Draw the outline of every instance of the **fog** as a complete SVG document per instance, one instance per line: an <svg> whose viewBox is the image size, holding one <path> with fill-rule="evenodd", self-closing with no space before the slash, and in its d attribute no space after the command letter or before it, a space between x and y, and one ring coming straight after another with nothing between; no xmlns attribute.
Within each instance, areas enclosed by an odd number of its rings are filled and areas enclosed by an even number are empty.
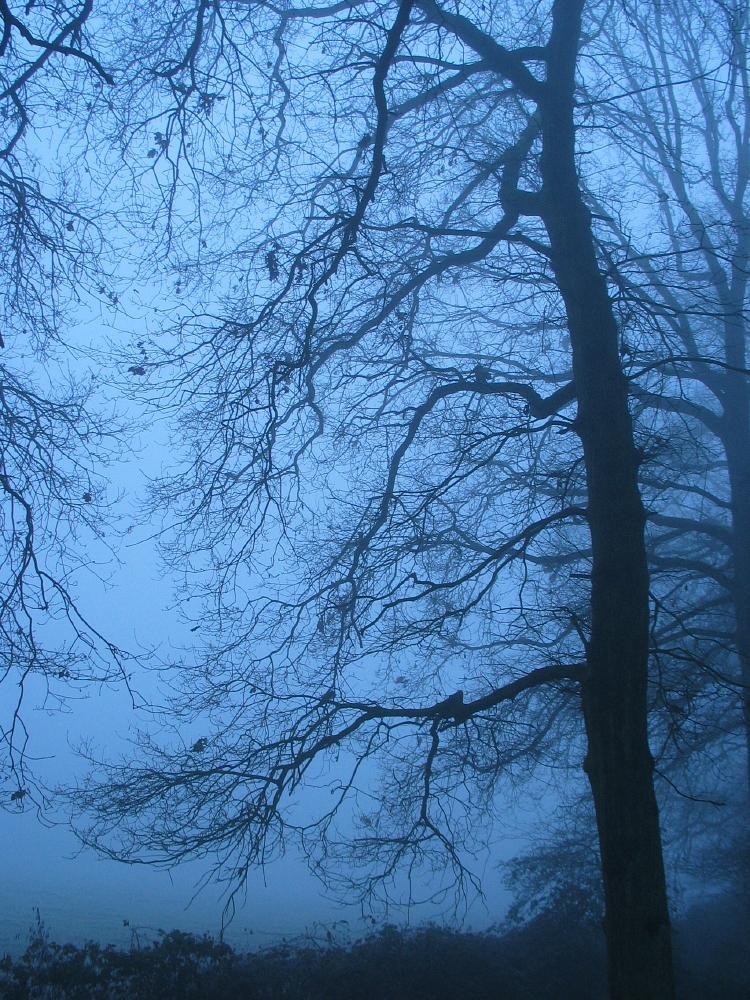
<svg viewBox="0 0 750 1000"><path fill-rule="evenodd" d="M194 861L168 873L144 865L126 866L84 850L68 828L65 815L35 794L41 808L10 809L0 813L0 836L5 847L0 865L0 949L16 954L25 948L38 914L54 940L82 943L89 940L130 946L136 934L143 942L154 938L158 929L178 928L219 937L222 931L226 899L217 887L205 884L210 865ZM59 710L53 701L45 711L45 686L28 692L31 711L27 720L34 734L35 774L47 789L72 781L84 768L75 749L85 740L113 754L126 752L137 729L150 723L150 714L138 710L123 685L84 687ZM152 549L134 543L132 532L118 554L123 563L106 567L107 586L91 580L81 590L81 605L113 642L130 649L166 649L186 638L169 607L170 586L159 569ZM327 900L301 860L287 859L252 877L247 899L226 931L226 939L243 948L252 948L306 932L316 921L357 920L358 914ZM141 670L132 679L132 689L139 706L159 700L159 678ZM142 454L137 468L129 462L113 475L113 490L138 482L146 463ZM152 462L159 461L158 450L151 450Z"/></svg>
<svg viewBox="0 0 750 1000"><path fill-rule="evenodd" d="M283 939L324 941L327 958L377 964L388 951L423 956L456 946L514 984L510 996L547 995L559 972L559 995L603 996L672 1000L686 982L697 995L730 996L742 977L708 940L702 966L679 952L695 898L728 925L750 897L747 812L750 775L750 398L747 329L750 300L750 5L744 0L683 0L646 6L593 0L510 1L366 0L303 4L82 0L69 6L18 3L0 11L0 731L3 941L18 953L28 924L37 921L36 944L9 975L19 995L58 961L48 939L112 942L157 963L185 946L208 976L255 974L216 945L158 934L177 928L227 937L241 950ZM261 977L268 984L316 961L305 950L270 952ZM443 936L379 931L363 945L350 943L386 921L444 924ZM82 963L104 985L120 960L92 949ZM578 930L591 959L565 957ZM560 943L547 964L540 941Z"/></svg>
<svg viewBox="0 0 750 1000"><path fill-rule="evenodd" d="M212 860L192 861L167 870L116 862L82 846L68 826L68 812L55 807L54 787L72 783L87 767L78 752L84 742L110 757L130 751L137 730L154 726L152 707L163 703L167 690L160 669L134 668L129 690L121 683L82 686L60 706L42 682L27 689L26 719L33 734L34 772L40 786L32 792L36 802L0 811L0 837L5 847L0 862L0 952L23 953L40 920L52 940L80 945L90 940L126 948L156 940L160 931L178 929L223 939L239 950L256 950L283 941L321 940L332 930L341 941L356 937L373 927L372 914L335 898L311 873L303 857L290 854L252 873L231 915L226 911L228 890L212 882ZM149 475L156 475L169 453L157 438L110 471L112 496L119 496L120 514L127 532L111 558L99 551L96 572L80 576L79 606L109 640L124 649L155 654L163 661L190 646L191 633L179 617L172 598L175 581L166 575L148 538L156 527L143 522L136 503ZM427 904L381 910L378 917L408 926L433 921L480 929L502 921L510 897L493 865L519 842L517 838L486 862L487 900L473 902L460 916L450 906Z"/></svg>

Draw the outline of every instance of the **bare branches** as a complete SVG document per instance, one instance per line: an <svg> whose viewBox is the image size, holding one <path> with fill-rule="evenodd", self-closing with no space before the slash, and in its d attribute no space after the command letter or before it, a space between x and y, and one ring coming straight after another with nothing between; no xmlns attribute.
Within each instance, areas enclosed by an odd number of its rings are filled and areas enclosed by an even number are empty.
<svg viewBox="0 0 750 1000"><path fill-rule="evenodd" d="M514 50L506 49L469 19L459 14L453 14L431 0L419 0L418 6L432 22L447 29L468 46L472 48L483 60L488 69L505 77L524 95L538 102L543 99L544 87L526 67L525 62L530 60L542 62L546 59L546 49L541 46L529 46Z"/></svg>
<svg viewBox="0 0 750 1000"><path fill-rule="evenodd" d="M625 179L626 190L650 212L646 224L624 208L605 219L614 278L631 313L636 346L630 355L635 397L643 408L643 421L659 427L663 445L646 480L658 493L663 510L655 514L652 556L656 589L689 634L684 645L698 651L689 664L692 672L700 661L708 672L704 694L707 705L715 695L711 671L735 672L740 688L748 689L750 653L750 593L745 585L750 571L750 554L745 541L750 523L750 486L746 456L750 448L750 380L747 361L748 273L748 142L750 138L750 87L745 58L749 26L747 5L702 4L686 0L660 13L629 10L629 31L612 22L604 34L618 61L622 91L593 112L635 169ZM746 742L749 734L750 702L742 695ZM727 621L734 617L734 654L727 640ZM727 717L738 712L732 696L725 703ZM656 469L662 461L671 470L660 480ZM675 653L677 671L685 667Z"/></svg>
<svg viewBox="0 0 750 1000"><path fill-rule="evenodd" d="M99 270L104 240L97 224L93 184L66 168L68 150L78 169L88 158L84 130L103 86L115 81L89 43L87 29L94 9L91 0L71 5L28 3L24 9L3 0L0 4L0 103L3 121L0 139L0 313L3 362L0 368L0 673L4 709L0 715L0 807L20 809L36 799L28 701L53 709L91 680L125 679L124 654L103 636L78 602L74 581L84 566L96 574L94 547L107 553L106 523L112 500L107 494L103 468L117 449L123 429L114 415L96 407L97 375L83 371L82 351L73 352L66 330L67 310L103 284Z"/></svg>
<svg viewBox="0 0 750 1000"><path fill-rule="evenodd" d="M545 551L560 543L582 579L589 561L586 505L562 496L555 484L580 477L571 407L577 402L569 358L560 341L565 322L549 266L539 171L540 121L531 108L544 90L525 64L545 62L546 50L532 41L506 50L480 25L469 41L467 21L424 4L282 8L197 3L177 24L158 11L157 78L168 82L148 120L161 121L155 167L164 166L170 250L182 239L173 207L184 197L183 171L191 171L200 194L201 239L220 247L205 310L186 317L163 353L153 344L138 363L158 402L178 409L186 467L156 485L154 509L170 511L165 551L185 572L185 595L206 603L193 624L200 643L176 709L187 726L206 726L188 741L176 727L174 748L144 744L160 761L131 772L111 770L113 796L99 805L95 786L81 793L101 818L85 836L107 851L106 829L117 812L130 826L122 852L134 858L142 816L154 820L144 848L165 860L213 850L230 882L295 832L320 865L339 850L334 825L362 796L357 769L383 762L382 785L395 807L349 844L354 853L369 851L387 873L407 858L449 862L459 881L465 876L461 835L471 808L460 789L478 772L486 808L507 765L544 754L555 725L576 726L567 710L584 675L584 629L570 626L577 582L552 582ZM286 802L326 760L336 774L330 807L295 828ZM226 96L233 109L208 121L190 113L189 92L198 79L201 90ZM348 773L336 773L336 758L354 761ZM251 191L263 192L252 212L248 208ZM553 607L539 599L555 591ZM207 728L205 706L216 708Z"/></svg>
<svg viewBox="0 0 750 1000"><path fill-rule="evenodd" d="M0 679L9 709L0 718L3 745L1 769L4 805L24 802L10 797L21 788L29 794L35 778L27 757L28 735L23 713L26 690L52 708L89 680L105 682L114 675L125 678L125 655L104 638L80 608L72 591L72 578L84 559L80 547L101 541L106 548L105 525L106 502L103 469L121 431L114 422L104 425L89 411L90 394L72 384L67 394L44 395L35 390L28 374L23 379L3 365L0 369L0 421L3 443L0 453L0 542L4 554L0 565ZM58 623L52 637L49 623L54 619Z"/></svg>
<svg viewBox="0 0 750 1000"><path fill-rule="evenodd" d="M407 27L413 5L412 0L401 0L397 16L386 37L386 43L376 63L373 74L373 86L376 115L376 123L372 143L371 165L369 177L357 205L356 211L346 227L344 239L340 250L332 265L333 273L351 244L356 238L357 232L369 205L375 195L379 178L385 167L384 152L387 132L389 112L384 84L385 79L394 60L403 35Z"/></svg>
<svg viewBox="0 0 750 1000"><path fill-rule="evenodd" d="M353 709L363 712L360 724L375 719L410 719L461 724L507 701L512 701L521 694L546 684L567 680L583 681L589 672L586 664L564 665L555 665L537 668L483 696L469 701L464 700L463 692L459 691L434 705L415 708L371 706L361 703L342 702L339 708L343 711Z"/></svg>
<svg viewBox="0 0 750 1000"><path fill-rule="evenodd" d="M0 41L0 58L7 57L8 49L13 45L12 36L14 30L33 48L42 50L40 55L21 73L0 92L0 102L10 97L17 98L30 79L43 68L48 59L55 55L67 56L79 59L94 70L101 79L108 84L114 85L114 78L92 54L86 51L78 44L67 44L66 39L71 38L75 40L80 39L83 28L93 9L93 0L85 0L77 14L68 21L60 26L56 33L51 32L51 37L45 38L37 35L23 22L13 14L6 0L0 0L0 16L3 26Z"/></svg>
<svg viewBox="0 0 750 1000"><path fill-rule="evenodd" d="M198 643L181 666L170 741L144 740L144 762L106 767L107 784L76 793L94 817L84 839L129 860L144 852L165 862L208 852L234 885L295 835L320 870L345 853L366 865L365 886L407 864L445 865L460 885L465 874L463 841L483 819L492 826L498 781L545 759L562 732L570 762L580 761L585 724L613 912L627 899L644 901L638 925L664 931L642 936L641 960L620 967L659 969L669 979L663 873L647 731L649 590L639 478L647 451L635 443L609 260L594 236L579 177L588 167L575 116L584 3L553 3L551 20L533 4L518 23L503 5L470 5L457 14L431 1L290 7L198 2L175 14L158 9L144 34L162 85L132 84L138 100L123 143L132 161L141 135L155 128L152 213L165 221L165 249L202 304L184 312L167 337L124 362L154 404L176 411L175 466L155 485L152 510L165 513L164 554L183 574L181 597ZM331 797L293 815L311 779L327 784ZM385 809L363 809L376 766ZM218 96L205 113L194 105L197 92ZM639 376L651 392L661 375L655 370Z"/></svg>

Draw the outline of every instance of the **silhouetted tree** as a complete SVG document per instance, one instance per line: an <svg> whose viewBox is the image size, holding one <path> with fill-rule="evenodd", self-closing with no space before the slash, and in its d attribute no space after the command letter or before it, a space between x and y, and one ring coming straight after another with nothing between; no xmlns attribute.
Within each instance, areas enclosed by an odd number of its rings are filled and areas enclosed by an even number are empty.
<svg viewBox="0 0 750 1000"><path fill-rule="evenodd" d="M645 456L640 479L648 520L647 539L653 609L651 629L651 742L658 772L664 779L662 822L671 843L671 870L687 867L719 885L730 879L741 890L746 865L747 791L738 781L739 743L747 741L745 605L748 485L748 374L745 343L748 308L748 152L750 148L747 62L748 4L683 2L623 7L625 16L608 18L595 43L595 58L612 77L603 88L595 79L581 103L588 109L587 126L598 135L609 169L587 174L598 240L613 279L624 368L631 380L638 443ZM573 901L584 885L581 857L591 857L584 806L573 800L568 806L575 820L540 849L537 843L510 870L521 911L529 900L553 906L562 891ZM567 553L549 554L549 566L565 565Z"/></svg>
<svg viewBox="0 0 750 1000"><path fill-rule="evenodd" d="M103 784L76 793L96 817L84 838L119 857L145 856L169 862L214 850L226 876L237 883L296 834L317 865L340 860L336 816L360 814L360 833L346 839L351 854L368 867L367 886L417 862L469 878L462 846L492 809L497 782L511 764L559 749L585 730L585 766L596 810L603 869L612 997L672 997L669 921L647 726L649 599L639 467L615 312L578 174L587 143L576 98L580 44L596 34L611 8L578 0L453 8L427 0L277 7L203 0L192 5L152 7L132 45L142 59L120 124L123 148L146 157L185 288L209 277L214 293L204 311L187 309L168 340L152 343L131 370L176 410L190 462L155 490L156 508L169 511L166 553L185 573L185 598L206 600L193 619L207 644L177 703L174 742L145 741L146 763L111 767ZM289 807L302 784L321 780L322 760L333 761L328 803L311 818ZM558 539L584 551L556 582L545 574L541 553ZM373 809L364 775L372 759L383 768L382 808ZM585 504L568 502L565 482L578 471L585 478ZM589 580L584 615L565 606L566 587L578 591ZM573 713L570 691L580 692L580 713Z"/></svg>
<svg viewBox="0 0 750 1000"><path fill-rule="evenodd" d="M658 381L642 380L640 400L661 414L661 433L679 442L671 469L656 483L662 508L653 511L653 566L680 583L664 601L704 642L702 653L718 672L718 680L740 690L746 733L750 734L750 382L747 362L748 264L750 257L750 81L746 67L750 11L746 2L681 2L644 9L627 8L627 17L607 23L606 38L614 53L613 72L619 76L625 96L601 109L601 120L620 143L622 192L627 192L628 202L606 226L617 242L611 253L624 303L642 314L629 347L632 370L658 373ZM733 650L739 668L727 659L726 650ZM705 647L714 636L714 655ZM672 489L671 506L663 501Z"/></svg>

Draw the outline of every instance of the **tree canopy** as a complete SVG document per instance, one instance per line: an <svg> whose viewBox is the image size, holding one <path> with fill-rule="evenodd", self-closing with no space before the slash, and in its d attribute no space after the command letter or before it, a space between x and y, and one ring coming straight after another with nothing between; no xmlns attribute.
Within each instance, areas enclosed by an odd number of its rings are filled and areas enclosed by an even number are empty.
<svg viewBox="0 0 750 1000"><path fill-rule="evenodd" d="M173 698L159 735L144 733L134 758L111 764L73 794L86 842L115 857L171 863L209 854L232 888L296 839L322 877L368 894L394 891L400 872L429 871L436 890L478 888L470 847L488 837L508 783L544 764L585 771L598 828L612 997L673 997L668 911L654 775L696 774L709 751L720 757L747 718L750 594L749 400L746 365L748 124L745 2L650 6L580 0L438 3L433 0L350 0L297 6L225 0L141 4L137 15L103 4L94 34L109 58L101 62L79 24L37 37L8 13L5 33L73 66L84 83L85 184L122 200L113 227L137 240L126 265L139 273L169 275L169 323L136 336L119 360L134 397L174 420L173 465L154 484L149 505L195 641L173 674Z"/></svg>

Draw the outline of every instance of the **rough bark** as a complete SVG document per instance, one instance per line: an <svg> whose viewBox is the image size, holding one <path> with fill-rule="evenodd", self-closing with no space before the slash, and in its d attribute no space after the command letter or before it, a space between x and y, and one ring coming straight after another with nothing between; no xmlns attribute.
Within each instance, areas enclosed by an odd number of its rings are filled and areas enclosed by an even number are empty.
<svg viewBox="0 0 750 1000"><path fill-rule="evenodd" d="M588 488L588 511L593 557L591 604L592 623L588 654L590 677L585 686L584 711L588 741L586 768L594 799L600 841L605 897L611 1000L667 1000L674 997L669 918L659 823L647 729L648 627L648 575L644 535L644 512L638 486L639 453L635 446L626 383L619 361L618 333L605 282L597 266L590 215L582 199L576 170L573 90L582 1L557 0L548 51L547 93L540 107L542 122L543 215L553 253L553 265L567 311L578 400L577 430L583 446Z"/></svg>
<svg viewBox="0 0 750 1000"><path fill-rule="evenodd" d="M746 374L747 360L744 308L748 284L747 265L750 244L741 214L737 221L738 237L730 280L725 288L724 301L724 336L725 358L729 366L722 393L722 414L720 422L720 434L725 451L730 492L733 572L733 601L735 613L735 640L740 663L740 677L743 684L743 706L746 740L748 788L750 792L750 385Z"/></svg>
<svg viewBox="0 0 750 1000"><path fill-rule="evenodd" d="M735 613L735 640L740 663L740 678L743 685L743 707L747 749L747 768L748 788L750 788L750 402L745 378L737 377L729 383L725 396L722 420L723 440L726 453L731 505L733 576L733 601Z"/></svg>

